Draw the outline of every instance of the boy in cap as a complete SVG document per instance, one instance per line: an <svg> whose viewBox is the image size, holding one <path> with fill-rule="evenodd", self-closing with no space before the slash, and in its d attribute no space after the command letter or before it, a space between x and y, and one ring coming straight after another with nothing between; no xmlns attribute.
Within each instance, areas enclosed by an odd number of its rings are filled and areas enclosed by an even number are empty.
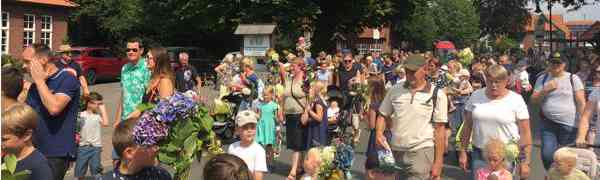
<svg viewBox="0 0 600 180"><path fill-rule="evenodd" d="M268 171L267 167L266 158L266 153L262 146L255 142L257 119L258 121L258 115L252 111L246 110L239 113L236 118L236 126L237 124L236 132L241 140L230 145L227 152L230 154L237 156L243 160L246 164L251 173L254 180L263 180L263 173Z"/></svg>

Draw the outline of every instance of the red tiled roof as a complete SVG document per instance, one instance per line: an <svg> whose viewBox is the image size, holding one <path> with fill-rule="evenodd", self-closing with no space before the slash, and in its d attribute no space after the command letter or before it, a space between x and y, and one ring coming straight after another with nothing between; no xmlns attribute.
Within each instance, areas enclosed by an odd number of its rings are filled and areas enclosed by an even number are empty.
<svg viewBox="0 0 600 180"><path fill-rule="evenodd" d="M568 21L565 23L567 26L578 25L590 25L594 24L594 21L592 20L574 20L572 21Z"/></svg>
<svg viewBox="0 0 600 180"><path fill-rule="evenodd" d="M562 15L558 14L559 15L553 15L551 16L552 24L554 24L553 30L557 27L562 31L564 32L566 37L570 37L570 31L566 24L565 23ZM531 15L531 19L530 20L526 25L525 29L527 32L531 32L535 30L535 27L539 17L538 15ZM546 31L550 31L550 25L548 22L544 23L544 30ZM544 16L547 18L549 16L545 14Z"/></svg>
<svg viewBox="0 0 600 180"><path fill-rule="evenodd" d="M22 2L38 4L51 5L56 6L73 7L78 7L79 5L75 3L68 0L17 0L17 2Z"/></svg>
<svg viewBox="0 0 600 180"><path fill-rule="evenodd" d="M593 25L591 25L590 29L589 29L585 32L584 33L582 37L583 40L588 40L592 39L595 34L600 32L600 21L596 21Z"/></svg>

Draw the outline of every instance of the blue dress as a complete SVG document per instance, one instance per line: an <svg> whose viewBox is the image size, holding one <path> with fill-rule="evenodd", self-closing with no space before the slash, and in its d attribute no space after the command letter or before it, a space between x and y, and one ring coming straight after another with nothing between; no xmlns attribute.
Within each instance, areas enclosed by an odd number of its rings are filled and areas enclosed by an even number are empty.
<svg viewBox="0 0 600 180"><path fill-rule="evenodd" d="M278 109L278 104L272 101L265 104L260 105L259 109L260 111L260 119L257 126L256 138L257 142L262 145L272 145L276 143L276 129L275 122L276 116Z"/></svg>
<svg viewBox="0 0 600 180"><path fill-rule="evenodd" d="M313 106L311 107L313 111L316 111L316 105L318 104L322 106L323 110L323 114L322 121L320 122L313 119L311 117L308 123L307 144L307 148L317 147L322 146L327 146L328 144L328 130L327 111L327 107L324 100L323 99L319 97L313 102Z"/></svg>

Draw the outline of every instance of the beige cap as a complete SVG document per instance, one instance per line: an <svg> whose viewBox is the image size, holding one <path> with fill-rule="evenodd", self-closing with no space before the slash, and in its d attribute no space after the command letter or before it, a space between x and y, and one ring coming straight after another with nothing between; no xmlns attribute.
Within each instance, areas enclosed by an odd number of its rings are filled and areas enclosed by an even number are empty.
<svg viewBox="0 0 600 180"><path fill-rule="evenodd" d="M71 51L71 46L67 44L68 45L60 45L58 51L56 52L66 52Z"/></svg>
<svg viewBox="0 0 600 180"><path fill-rule="evenodd" d="M249 110L245 110L240 112L239 112L236 118L236 123L238 127L241 127L247 124L252 123L256 124L258 120L258 115L254 112Z"/></svg>

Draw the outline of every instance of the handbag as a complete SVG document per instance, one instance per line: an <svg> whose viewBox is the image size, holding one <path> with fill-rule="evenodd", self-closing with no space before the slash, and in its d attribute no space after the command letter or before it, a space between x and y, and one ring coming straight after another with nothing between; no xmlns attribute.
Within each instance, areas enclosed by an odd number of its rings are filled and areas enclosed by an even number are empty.
<svg viewBox="0 0 600 180"><path fill-rule="evenodd" d="M294 79L292 78L290 90L290 93L292 97L301 107L303 111L303 112L300 119L302 125L306 125L308 122L309 117L308 113L304 112L306 109L306 108L302 102L294 95L293 91L294 83Z"/></svg>

